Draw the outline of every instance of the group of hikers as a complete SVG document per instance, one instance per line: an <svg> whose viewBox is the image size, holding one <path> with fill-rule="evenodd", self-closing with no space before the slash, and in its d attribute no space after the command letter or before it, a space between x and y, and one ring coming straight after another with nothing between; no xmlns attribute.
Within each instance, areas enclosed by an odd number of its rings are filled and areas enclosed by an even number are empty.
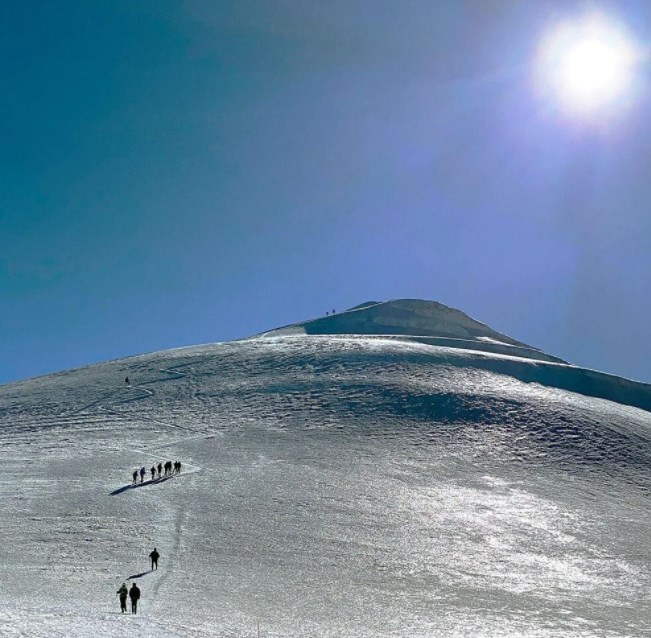
<svg viewBox="0 0 651 638"><path fill-rule="evenodd" d="M138 600L140 599L141 591L135 582L133 582L131 588L127 589L126 583L123 583L122 586L118 589L117 594L119 597L121 608L121 612L124 613L127 611L127 597L129 597L131 601L131 613L136 615L137 611ZM157 569L158 560L160 555L155 547L149 556L151 563L151 571Z"/></svg>
<svg viewBox="0 0 651 638"><path fill-rule="evenodd" d="M151 479L153 482L156 478L160 479L162 475L167 476L180 473L182 465L180 461L168 461L163 465L160 461L157 466L153 465L150 469ZM141 470L135 469L132 475L133 483L137 483L138 474L140 476L140 483L144 483L144 478L147 472L146 468L144 466L139 469Z"/></svg>
<svg viewBox="0 0 651 638"><path fill-rule="evenodd" d="M129 590L124 582L117 592L120 601L121 611L124 614L127 610L127 596L131 601L131 613L136 615L139 598L140 600L141 590L134 581ZM162 477L180 473L182 465L180 461L168 461L163 464L160 462L150 468L151 480L153 481ZM151 563L151 571L157 570L160 555L155 546L153 550L149 555ZM132 475L134 485L140 475L140 483L143 483L147 471L144 466L139 469L135 469ZM124 383L129 386L130 382L127 376Z"/></svg>

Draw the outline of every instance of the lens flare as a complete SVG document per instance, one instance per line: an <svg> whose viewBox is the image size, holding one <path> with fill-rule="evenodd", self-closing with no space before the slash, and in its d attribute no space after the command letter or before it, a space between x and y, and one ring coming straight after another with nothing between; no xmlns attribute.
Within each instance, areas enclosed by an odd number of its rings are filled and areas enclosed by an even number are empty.
<svg viewBox="0 0 651 638"><path fill-rule="evenodd" d="M565 109L576 112L586 112L616 105L626 97L634 85L640 54L633 40L622 26L600 15L592 15L582 20L561 24L544 38L539 55L539 72L545 92L552 95Z"/></svg>

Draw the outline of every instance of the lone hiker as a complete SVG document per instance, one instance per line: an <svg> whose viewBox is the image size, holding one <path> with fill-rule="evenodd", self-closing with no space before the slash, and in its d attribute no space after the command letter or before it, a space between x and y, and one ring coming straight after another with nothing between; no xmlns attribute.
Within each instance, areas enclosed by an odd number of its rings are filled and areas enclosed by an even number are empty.
<svg viewBox="0 0 651 638"><path fill-rule="evenodd" d="M128 594L128 591L125 583L124 582L117 592L119 597L121 608L121 613L125 613L127 610L126 602Z"/></svg>
<svg viewBox="0 0 651 638"><path fill-rule="evenodd" d="M137 614L137 604L140 597L140 590L137 586L135 582L134 582L131 587L129 591L129 596L131 600L132 608L132 614Z"/></svg>
<svg viewBox="0 0 651 638"><path fill-rule="evenodd" d="M125 383L127 386L130 385L129 379L128 376L125 379Z"/></svg>
<svg viewBox="0 0 651 638"><path fill-rule="evenodd" d="M160 555L155 547L154 549L150 554L149 556L151 560L151 568L152 570L156 569L157 571L157 565Z"/></svg>

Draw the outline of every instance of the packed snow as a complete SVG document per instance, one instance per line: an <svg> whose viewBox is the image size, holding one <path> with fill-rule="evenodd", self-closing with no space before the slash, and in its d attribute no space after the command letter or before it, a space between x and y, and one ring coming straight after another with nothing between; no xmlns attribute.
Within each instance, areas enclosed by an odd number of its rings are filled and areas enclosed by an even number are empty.
<svg viewBox="0 0 651 638"><path fill-rule="evenodd" d="M603 638L648 636L651 631L650 517L651 413L636 406L649 401L649 387L603 376L602 384L628 388L629 405L580 393L584 371L560 364L437 345L405 336L274 336L160 352L87 367L0 387L0 438L3 471L0 475L0 636L69 637L345 636ZM132 486L133 469L180 459L182 473ZM143 592L138 615L121 614L117 589L136 580ZM155 546L161 554L158 570L150 572L148 555Z"/></svg>
<svg viewBox="0 0 651 638"><path fill-rule="evenodd" d="M273 330L261 336L282 336L303 334L320 335L330 334L403 335L437 338L435 345L475 349L562 363L566 362L496 331L459 310L437 302L417 299L397 299L383 302L372 301L361 304L343 312L330 314Z"/></svg>

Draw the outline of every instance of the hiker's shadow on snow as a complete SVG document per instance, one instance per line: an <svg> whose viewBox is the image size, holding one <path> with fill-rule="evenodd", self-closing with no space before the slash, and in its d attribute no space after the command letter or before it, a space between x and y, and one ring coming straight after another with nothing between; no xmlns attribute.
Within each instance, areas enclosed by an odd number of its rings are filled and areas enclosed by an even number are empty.
<svg viewBox="0 0 651 638"><path fill-rule="evenodd" d="M126 491L140 488L153 485L159 484L173 478L171 475L152 480L145 481L141 483L125 485L125 486L118 488L110 493L112 496L120 494Z"/></svg>
<svg viewBox="0 0 651 638"><path fill-rule="evenodd" d="M150 573L154 570L149 570L144 572L130 576L129 576L127 580L131 580L140 578Z"/></svg>

